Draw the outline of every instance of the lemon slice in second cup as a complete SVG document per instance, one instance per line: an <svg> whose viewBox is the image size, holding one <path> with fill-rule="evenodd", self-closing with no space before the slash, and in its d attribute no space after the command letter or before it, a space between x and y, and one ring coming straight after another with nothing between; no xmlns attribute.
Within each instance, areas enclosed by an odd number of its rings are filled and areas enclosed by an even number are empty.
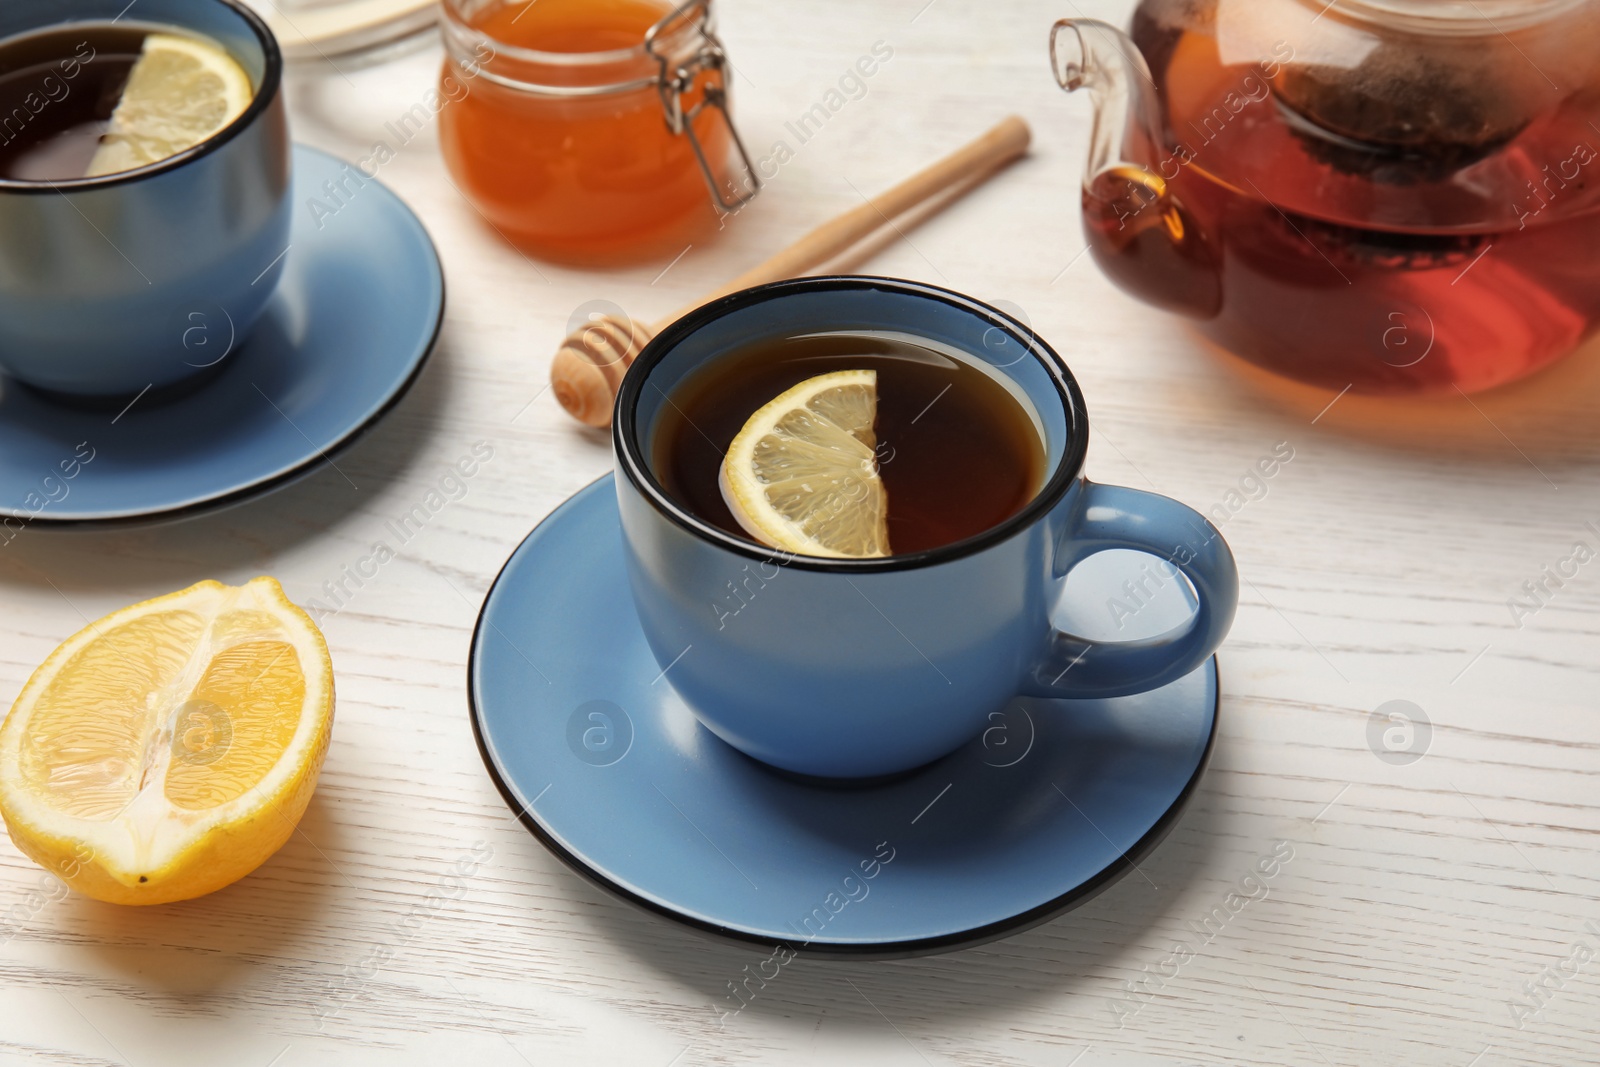
<svg viewBox="0 0 1600 1067"><path fill-rule="evenodd" d="M773 547L805 555L839 558L883 557L890 553L887 525L887 494L877 470L874 424L877 410L876 371L850 369L817 376L795 385L753 413L731 443L720 470L721 491L738 523L753 537Z"/></svg>
<svg viewBox="0 0 1600 1067"><path fill-rule="evenodd" d="M200 143L230 124L245 111L254 95L250 80L238 63L216 43L174 34L152 34L145 38L140 54L87 171L89 178L151 165Z"/></svg>

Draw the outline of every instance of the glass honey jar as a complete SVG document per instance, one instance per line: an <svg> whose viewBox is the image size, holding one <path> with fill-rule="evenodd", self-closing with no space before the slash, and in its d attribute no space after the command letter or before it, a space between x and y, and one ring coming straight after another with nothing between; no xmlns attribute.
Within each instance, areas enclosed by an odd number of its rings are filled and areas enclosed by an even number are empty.
<svg viewBox="0 0 1600 1067"><path fill-rule="evenodd" d="M446 50L439 93L453 103L440 113L441 152L459 190L498 233L530 254L559 261L606 264L674 254L723 214L736 210L759 189L759 181L729 116L726 55L713 30L710 0L694 0L677 7L655 0L443 0L443 34Z"/></svg>

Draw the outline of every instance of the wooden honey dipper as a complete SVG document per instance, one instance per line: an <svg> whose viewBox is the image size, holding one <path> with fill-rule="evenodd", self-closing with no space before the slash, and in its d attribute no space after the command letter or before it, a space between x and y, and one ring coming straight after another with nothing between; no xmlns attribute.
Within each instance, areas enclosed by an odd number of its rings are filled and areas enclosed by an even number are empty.
<svg viewBox="0 0 1600 1067"><path fill-rule="evenodd" d="M650 328L609 315L598 316L566 338L551 365L552 390L564 409L580 421L594 427L610 426L613 407L624 373L651 337L681 316L717 298L739 290L800 275L840 255L896 218L940 193L969 181L968 190L1026 152L1032 134L1022 118L1011 115L975 140L868 201L815 228L792 245L713 292Z"/></svg>

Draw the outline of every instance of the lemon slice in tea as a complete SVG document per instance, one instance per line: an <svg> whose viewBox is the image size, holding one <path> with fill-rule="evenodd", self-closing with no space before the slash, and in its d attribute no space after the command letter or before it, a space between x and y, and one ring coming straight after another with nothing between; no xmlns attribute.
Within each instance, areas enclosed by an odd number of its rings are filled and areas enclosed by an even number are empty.
<svg viewBox="0 0 1600 1067"><path fill-rule="evenodd" d="M129 904L157 904L199 896L230 884L258 867L290 837L312 796L330 738L334 700L332 669L326 643L313 622L271 578L258 578L238 588L209 581L119 610L70 637L33 673L0 729L0 812L17 847L78 891L101 900Z"/></svg>
<svg viewBox="0 0 1600 1067"><path fill-rule="evenodd" d="M722 493L738 523L754 538L774 547L801 554L828 557L881 557L890 553L887 525L887 495L877 469L874 427L877 406L876 371L850 369L813 377L783 392L752 415L731 443L718 475Z"/></svg>
<svg viewBox="0 0 1600 1067"><path fill-rule="evenodd" d="M140 54L87 171L89 178L151 165L194 146L227 126L247 108L253 96L250 80L238 63L225 51L211 42L172 34L152 34L145 38Z"/></svg>

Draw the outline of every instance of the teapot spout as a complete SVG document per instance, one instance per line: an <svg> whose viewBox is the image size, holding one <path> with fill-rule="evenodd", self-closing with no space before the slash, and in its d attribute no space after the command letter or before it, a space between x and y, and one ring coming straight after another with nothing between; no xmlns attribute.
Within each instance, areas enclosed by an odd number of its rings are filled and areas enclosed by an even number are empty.
<svg viewBox="0 0 1600 1067"><path fill-rule="evenodd" d="M1154 163L1154 149L1160 142L1160 113L1149 68L1135 43L1118 29L1098 19L1068 18L1055 22L1049 40L1051 65L1058 84L1068 93L1086 88L1093 102L1094 114L1086 178L1118 165L1139 169Z"/></svg>
<svg viewBox="0 0 1600 1067"><path fill-rule="evenodd" d="M1135 42L1113 26L1096 19L1070 18L1057 21L1050 34L1050 58L1055 79L1067 93L1087 89L1094 109L1090 147L1083 180L1082 203L1086 239L1098 266L1119 286L1153 305L1203 320L1216 316L1222 304L1220 248L1202 230L1170 185L1180 169L1162 149L1164 124L1152 74Z"/></svg>

